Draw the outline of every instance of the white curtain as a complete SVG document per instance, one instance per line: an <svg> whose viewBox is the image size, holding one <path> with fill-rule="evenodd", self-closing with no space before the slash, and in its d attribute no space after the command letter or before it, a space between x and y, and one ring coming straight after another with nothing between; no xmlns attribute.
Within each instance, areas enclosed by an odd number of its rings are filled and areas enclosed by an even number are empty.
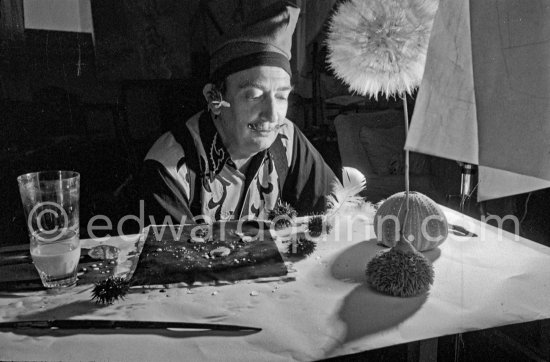
<svg viewBox="0 0 550 362"><path fill-rule="evenodd" d="M406 145L406 149L479 165L479 178L478 201L498 198L550 187L550 0L441 0L432 31L424 76L419 92Z"/></svg>

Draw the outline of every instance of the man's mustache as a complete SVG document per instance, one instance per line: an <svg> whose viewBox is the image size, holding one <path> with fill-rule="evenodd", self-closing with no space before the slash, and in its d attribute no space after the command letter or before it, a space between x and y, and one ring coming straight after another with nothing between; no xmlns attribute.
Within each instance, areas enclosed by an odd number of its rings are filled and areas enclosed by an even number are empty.
<svg viewBox="0 0 550 362"><path fill-rule="evenodd" d="M264 122L261 122L257 123L252 123L248 124L248 128L253 129L251 130L266 131L277 131L281 128L287 125L285 124L287 123L277 124L271 127L265 128L258 127L259 123L260 124Z"/></svg>

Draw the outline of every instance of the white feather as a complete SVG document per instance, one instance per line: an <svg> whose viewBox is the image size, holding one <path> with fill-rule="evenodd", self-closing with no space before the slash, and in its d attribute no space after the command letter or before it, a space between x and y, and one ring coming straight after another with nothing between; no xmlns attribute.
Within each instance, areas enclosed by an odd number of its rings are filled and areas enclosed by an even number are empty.
<svg viewBox="0 0 550 362"><path fill-rule="evenodd" d="M354 168L348 167L343 167L342 178L344 183L336 182L332 184L332 193L327 196L327 203L328 205L327 216L331 217L340 211L348 207L353 207L361 205L364 201L364 198L357 195L366 188L366 178L361 172Z"/></svg>

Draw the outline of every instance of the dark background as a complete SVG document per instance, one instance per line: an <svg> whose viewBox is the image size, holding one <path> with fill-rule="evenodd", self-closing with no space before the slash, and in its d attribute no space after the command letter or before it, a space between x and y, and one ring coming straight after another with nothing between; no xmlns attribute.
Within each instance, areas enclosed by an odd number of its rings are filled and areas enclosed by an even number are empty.
<svg viewBox="0 0 550 362"><path fill-rule="evenodd" d="M138 212L135 182L143 157L156 138L171 127L173 123L187 118L204 107L202 91L208 72L207 40L200 30L203 1L122 1L92 0L94 34L24 29L22 14L14 10L14 6L23 5L21 0L8 0L12 7L9 12L3 2L0 24L0 164L1 209L0 214L0 245L28 242L16 181L18 174L49 169L67 169L81 172L81 237L87 237L85 226L92 216L100 214L112 217L115 222L121 215ZM291 96L288 117L302 129L336 171L341 167L333 121L338 114L359 111L366 112L402 107L397 99L367 99L360 109L330 106L324 103L327 93L322 87L347 95L346 87L333 78L325 62L326 49L321 35L318 41L307 49L312 64L303 75L311 95L301 96L296 92ZM513 214L522 219L521 234L533 240L547 244L550 236L550 225L547 221L550 196L548 189L536 192L492 201L483 205L486 212L500 215ZM435 159L432 163L434 184L448 206L457 208L460 185L460 168L454 161ZM480 213L474 194L465 211L476 218ZM411 110L414 105L414 95L408 99Z"/></svg>
<svg viewBox="0 0 550 362"><path fill-rule="evenodd" d="M92 0L95 40L91 34L23 29L21 11L12 8L8 14L6 4L22 7L22 0L0 0L0 87L0 246L29 243L16 179L22 173L51 169L77 170L81 175L81 237L88 237L84 226L93 215L107 215L115 223L123 214L137 214L138 198L135 182L144 155L155 140L175 122L186 118L204 107L201 90L208 72L208 60L200 30L200 1L126 1ZM321 40L307 49L313 62L304 75L311 90L310 96L291 95L288 115L305 133L336 171L341 167L338 143L333 124L335 115L347 112L380 110L401 107L395 99L375 101L368 99L360 110L325 105L321 87L329 88L338 83L324 64L325 50ZM532 349L540 344L539 322L463 335L460 360L530 360L534 355ZM481 206L488 212L501 215L513 214L522 220L521 235L549 246L550 234L549 212L550 191L542 191L496 200L480 205L471 199L464 212L479 217ZM460 168L454 161L435 159L434 183L445 199L446 206L457 208L460 183ZM403 347L399 346L350 357L347 360L403 360ZM452 359L456 338L447 337L441 340L439 355L442 360ZM409 101L411 108L415 105L413 96ZM130 231L135 231L135 225L128 225Z"/></svg>

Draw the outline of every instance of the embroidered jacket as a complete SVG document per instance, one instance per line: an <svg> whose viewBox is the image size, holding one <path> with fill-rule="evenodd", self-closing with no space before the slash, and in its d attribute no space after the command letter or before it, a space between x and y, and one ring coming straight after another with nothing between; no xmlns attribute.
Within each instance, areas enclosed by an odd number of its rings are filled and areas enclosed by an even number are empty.
<svg viewBox="0 0 550 362"><path fill-rule="evenodd" d="M288 202L295 207L300 214L324 211L325 205L325 196L330 193L332 183L338 181L335 175L316 150L297 127L289 120L285 120L273 145L268 149L253 156L245 174L238 170L222 142L208 112L201 112L158 139L145 157L142 178L142 194L145 204L146 220L150 223L161 224L165 222L174 223L192 222L193 217L200 215L209 220L237 219L242 217L265 218L279 199Z"/></svg>

